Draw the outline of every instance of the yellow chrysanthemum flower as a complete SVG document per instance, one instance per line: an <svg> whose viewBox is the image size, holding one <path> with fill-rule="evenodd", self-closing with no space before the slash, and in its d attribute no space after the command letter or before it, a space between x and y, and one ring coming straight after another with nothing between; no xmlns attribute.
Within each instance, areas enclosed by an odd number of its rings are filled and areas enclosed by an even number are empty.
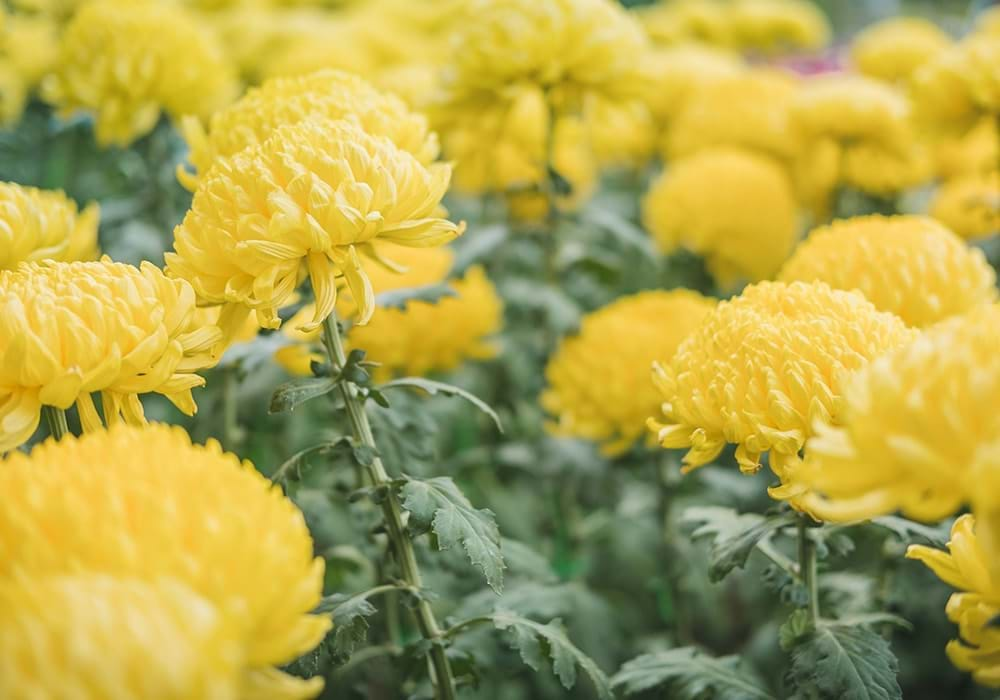
<svg viewBox="0 0 1000 700"><path fill-rule="evenodd" d="M599 94L611 99L635 95L639 89L639 60L646 47L645 37L639 25L618 3L611 0L550 0L542 4L531 0L471 0L467 16L473 19L456 28L452 58L445 74L445 86L450 104L489 101L513 86L527 84L543 88L552 104L560 106L579 105L587 94Z"/></svg>
<svg viewBox="0 0 1000 700"><path fill-rule="evenodd" d="M930 204L930 215L937 219L953 230L964 239L974 239L994 236L1000 233L1000 174L994 172L984 174L963 176L947 181L941 185Z"/></svg>
<svg viewBox="0 0 1000 700"><path fill-rule="evenodd" d="M738 45L746 50L774 53L796 49L818 50L829 42L831 31L827 18L814 3L803 0L733 0L728 9L733 34Z"/></svg>
<svg viewBox="0 0 1000 700"><path fill-rule="evenodd" d="M248 146L260 144L280 125L292 125L314 116L352 121L372 136L388 138L402 149L411 153L423 163L431 163L438 155L437 136L429 131L426 117L410 111L402 101L394 96L382 93L360 78L334 70L326 70L299 77L273 79L249 91L233 105L213 115L207 132L196 118L185 118L182 129L191 148L189 159L197 173L204 173L217 160L231 157ZM197 176L179 168L179 180L192 190L197 186Z"/></svg>
<svg viewBox="0 0 1000 700"><path fill-rule="evenodd" d="M642 57L641 67L645 84L641 98L649 108L658 127L666 131L677 115L681 113L693 94L699 89L717 80L736 76L744 70L743 63L737 54L711 47L694 44L688 44L650 50Z"/></svg>
<svg viewBox="0 0 1000 700"><path fill-rule="evenodd" d="M936 172L939 178L948 180L965 175L990 173L995 170L1000 162L1000 140L995 120L987 116L982 118L967 133L957 134L935 134L931 144Z"/></svg>
<svg viewBox="0 0 1000 700"><path fill-rule="evenodd" d="M12 14L4 21L0 21L0 56L10 61L27 85L34 87L53 67L58 55L58 28L54 22L45 17L20 14Z"/></svg>
<svg viewBox="0 0 1000 700"><path fill-rule="evenodd" d="M762 153L782 160L789 159L796 152L796 141L790 129L789 110L797 88L797 82L792 75L771 69L755 69L707 82L694 92L671 125L667 146L667 159L679 159L710 147L721 146L732 146Z"/></svg>
<svg viewBox="0 0 1000 700"><path fill-rule="evenodd" d="M894 17L873 24L858 34L851 45L851 59L859 72L870 77L893 83L906 83L918 68L951 45L952 41L949 35L931 21L916 17Z"/></svg>
<svg viewBox="0 0 1000 700"><path fill-rule="evenodd" d="M651 40L658 46L671 46L693 42L725 47L735 45L732 23L724 5L715 0L665 0L651 5L638 7L635 11Z"/></svg>
<svg viewBox="0 0 1000 700"><path fill-rule="evenodd" d="M664 421L648 420L663 448L691 448L683 459L688 471L713 460L728 442L737 444L736 457L742 472L759 470L761 455L769 451L769 464L784 484L793 479L799 462L799 453L817 421L838 421L842 412L844 383L849 375L876 357L911 340L917 333L892 314L879 311L859 293L835 290L822 282L804 283L763 282L746 288L739 297L721 303L680 346L670 362L655 368L654 379L663 396ZM776 497L790 496L779 489L771 492Z"/></svg>
<svg viewBox="0 0 1000 700"><path fill-rule="evenodd" d="M120 579L98 574L84 574L0 583L0 695L9 700L22 700L32 697L56 698L69 696L83 700L103 700L109 697L142 698L146 700L238 700L243 652L236 620L227 620L215 606L184 585L171 579L148 581L131 578Z"/></svg>
<svg viewBox="0 0 1000 700"><path fill-rule="evenodd" d="M837 289L857 289L880 310L893 313L911 326L926 327L949 317L962 314L979 305L991 302L997 298L996 275L980 250L970 248L956 235L933 219L921 216L868 216L836 221L831 225L815 229L786 262L777 278L781 281L822 281Z"/></svg>
<svg viewBox="0 0 1000 700"><path fill-rule="evenodd" d="M951 515L980 487L978 472L997 469L1000 440L1000 414L984 408L994 405L1000 388L1000 307L991 304L928 330L909 345L878 359L852 380L845 394L845 407L835 428L823 426L807 446L807 458L800 480L815 492L807 497L808 510L829 521L857 520L900 510L908 517L931 522Z"/></svg>
<svg viewBox="0 0 1000 700"><path fill-rule="evenodd" d="M468 359L487 359L496 355L497 349L491 338L502 328L504 305L482 267L475 266L447 284L455 296L445 296L433 302L415 300L407 302L403 308L379 308L369 325L351 327L346 338L347 347L365 350L367 358L381 364L374 369L375 378L382 382L398 375L424 376L430 373L451 371ZM374 264L368 271L375 286L382 292L438 284L446 279L454 261L453 253L447 248L428 249L398 249L386 254L407 268L403 273L394 273ZM302 343L280 349L274 358L292 374L310 375L311 360L323 361L324 356ZM338 304L341 315L349 319L357 313L357 306L345 295ZM318 339L318 332L305 334L292 330L287 334L299 341L312 342ZM298 312L298 317L307 318L312 312L308 306ZM289 326L296 326L294 317Z"/></svg>
<svg viewBox="0 0 1000 700"><path fill-rule="evenodd" d="M29 440L39 422L42 405L66 409L76 403L85 430L102 426L90 393L100 391L105 422L114 423L122 418L135 425L145 422L138 394L153 392L162 394L189 416L197 410L190 390L205 383L196 371L213 365L218 359L214 354L222 332L214 326L194 327L192 321L196 301L193 289L185 281L169 279L154 265L144 262L140 269L105 259L98 262L56 262L24 263L15 270L0 270L0 454Z"/></svg>
<svg viewBox="0 0 1000 700"><path fill-rule="evenodd" d="M235 73L215 35L178 7L167 4L104 0L83 5L64 32L56 71L43 82L43 96L67 115L80 110L95 113L96 139L101 144L126 145L154 129L162 110L175 119L189 114L204 119L230 102L236 95Z"/></svg>
<svg viewBox="0 0 1000 700"><path fill-rule="evenodd" d="M788 176L778 163L766 157L730 147L703 151L672 166L654 181L643 200L643 223L665 253L682 246L705 257L709 270L722 285L727 286L742 278L756 280L772 277L789 254L796 238L797 218L796 204Z"/></svg>
<svg viewBox="0 0 1000 700"><path fill-rule="evenodd" d="M927 183L933 178L934 165L930 153L923 143L914 140L909 147L901 150L889 149L874 144L862 144L844 149L841 154L842 166L841 179L843 184L861 191L880 196L891 196Z"/></svg>
<svg viewBox="0 0 1000 700"><path fill-rule="evenodd" d="M544 371L548 385L540 398L541 405L556 419L546 427L557 435L583 438L600 443L602 452L608 455L618 455L631 447L643 435L646 418L657 410L661 400L648 375L653 362L670 358L680 343L703 319L715 305L715 301L690 290L649 291L622 298L584 317L578 334L563 339Z"/></svg>
<svg viewBox="0 0 1000 700"><path fill-rule="evenodd" d="M988 547L981 532L984 522L966 513L953 524L947 553L925 546L913 545L908 548L906 557L923 562L943 581L959 590L950 597L946 607L947 618L959 626L959 639L950 641L946 647L947 657L961 670L971 672L975 681L985 686L1000 687L1000 632L992 622L1000 613L1000 577L997 570L1000 554L995 547Z"/></svg>
<svg viewBox="0 0 1000 700"><path fill-rule="evenodd" d="M183 429L162 425L137 428L124 426L38 446L28 455L15 451L0 463L0 497L5 505L0 514L0 581L36 581L46 577L98 574L151 582L174 580L213 605L236 630L242 658L236 659L243 677L241 697L305 698L318 694L323 682L295 680L275 670L317 645L331 625L328 618L310 614L322 595L324 563L313 555L313 545L304 518L288 498L248 463L222 451L217 442L195 447Z"/></svg>
<svg viewBox="0 0 1000 700"><path fill-rule="evenodd" d="M587 135L586 140L590 143L594 159L598 165L611 168L640 168L647 163L655 151L656 129L651 113L645 103L637 99L619 103L596 96L587 101L584 118Z"/></svg>
<svg viewBox="0 0 1000 700"><path fill-rule="evenodd" d="M983 115L1000 115L1000 79L995 68L1000 62L1000 36L984 35L972 35L930 60L913 75L912 97L917 116L924 123L945 132L964 132L973 127Z"/></svg>
<svg viewBox="0 0 1000 700"><path fill-rule="evenodd" d="M97 242L98 206L92 203L79 213L76 204L60 191L48 191L0 181L0 269L13 269L20 262L50 259L63 261L92 260L98 256Z"/></svg>
<svg viewBox="0 0 1000 700"><path fill-rule="evenodd" d="M441 245L461 234L465 226L435 217L450 180L450 166L441 162L426 166L387 139L371 136L352 123L315 118L277 128L268 139L220 162L200 178L191 209L175 230L174 252L166 255L168 273L189 281L204 301L255 310L260 327L279 328L278 308L287 303L307 272L318 304L309 328L317 328L334 308L337 294L336 277L343 276L361 310L358 323L366 324L374 308L373 286L362 268L359 252L375 257L375 239L418 247Z"/></svg>

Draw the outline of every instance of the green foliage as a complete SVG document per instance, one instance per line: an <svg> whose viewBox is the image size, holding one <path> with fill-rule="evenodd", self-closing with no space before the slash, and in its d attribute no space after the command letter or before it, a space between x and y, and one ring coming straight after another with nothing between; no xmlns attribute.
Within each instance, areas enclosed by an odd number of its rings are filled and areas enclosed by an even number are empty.
<svg viewBox="0 0 1000 700"><path fill-rule="evenodd" d="M444 298L457 296L455 290L446 282L392 290L377 294L375 300L379 307L401 309L414 300L433 304Z"/></svg>
<svg viewBox="0 0 1000 700"><path fill-rule="evenodd" d="M492 407L481 399L462 388L446 383L418 377L405 377L387 382L380 387L381 391L402 387L407 387L421 390L431 395L441 394L445 396L454 396L464 399L490 418L502 434L503 428L500 418Z"/></svg>
<svg viewBox="0 0 1000 700"><path fill-rule="evenodd" d="M291 412L304 403L311 400L325 395L337 388L338 382L330 378L298 378L285 383L276 388L269 403L269 413L273 414L287 412Z"/></svg>
<svg viewBox="0 0 1000 700"><path fill-rule="evenodd" d="M784 513L765 516L754 514L739 514L733 508L711 507L689 507L682 516L682 522L699 525L691 535L695 537L712 537L711 560L709 574L711 581L720 581L735 568L744 568L750 554L761 541L779 530L794 523L794 516L789 513Z"/></svg>
<svg viewBox="0 0 1000 700"><path fill-rule="evenodd" d="M489 586L499 594L502 590L505 565L501 549L500 535L493 512L487 509L475 509L450 477L437 477L424 480L407 478L401 489L404 508L410 512L410 528L419 533L434 530L439 550L445 550L457 545L464 548L471 562L482 571Z"/></svg>
<svg viewBox="0 0 1000 700"><path fill-rule="evenodd" d="M331 633L333 638L331 648L335 663L340 664L345 662L360 644L364 644L367 638L369 627L368 618L377 612L364 593L352 596L334 594L324 599L321 610L329 610L333 620L334 626Z"/></svg>
<svg viewBox="0 0 1000 700"><path fill-rule="evenodd" d="M792 663L788 678L798 698L814 698L818 700L894 700L902 697L902 692L896 678L898 662L886 640L876 632L856 621L822 621L813 629L799 637L791 650Z"/></svg>
<svg viewBox="0 0 1000 700"><path fill-rule="evenodd" d="M715 658L693 647L681 647L666 651L643 655L626 663L612 679L613 687L628 696L655 689L668 693L667 697L677 700L774 700L774 696L762 687L756 677L740 667L740 659L734 656Z"/></svg>

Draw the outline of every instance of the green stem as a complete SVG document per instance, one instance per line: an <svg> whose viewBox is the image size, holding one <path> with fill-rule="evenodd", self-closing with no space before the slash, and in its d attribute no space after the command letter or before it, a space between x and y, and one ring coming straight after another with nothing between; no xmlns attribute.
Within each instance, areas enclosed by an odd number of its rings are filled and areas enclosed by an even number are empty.
<svg viewBox="0 0 1000 700"><path fill-rule="evenodd" d="M400 568L403 580L413 589L422 590L423 584L412 543L407 535L403 524L402 509L397 495L391 486L392 481L379 457L375 456L367 466L369 477L376 488L384 487L387 493L381 504L387 533ZM456 693L452 671L442 643L442 633L430 604L421 597L415 609L418 626L423 637L431 643L428 653L430 662L434 670L434 686L438 700L455 700ZM355 386L343 380L339 386L355 439L375 451L376 447L370 423L362 401ZM346 365L346 355L334 311L323 323L324 342L331 364L335 370Z"/></svg>
<svg viewBox="0 0 1000 700"><path fill-rule="evenodd" d="M66 415L64 410L51 406L46 405L42 407L42 412L46 420L50 435L56 440L61 440L63 436L69 433Z"/></svg>
<svg viewBox="0 0 1000 700"><path fill-rule="evenodd" d="M808 594L808 610L811 626L815 627L820 618L819 609L816 547L814 540L808 535L807 516L801 515L797 523L798 531L799 569L803 583L806 587Z"/></svg>

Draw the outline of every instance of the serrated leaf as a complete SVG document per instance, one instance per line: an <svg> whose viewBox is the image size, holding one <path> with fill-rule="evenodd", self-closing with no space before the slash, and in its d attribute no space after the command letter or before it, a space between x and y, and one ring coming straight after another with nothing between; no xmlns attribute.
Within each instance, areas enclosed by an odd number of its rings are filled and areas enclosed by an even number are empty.
<svg viewBox="0 0 1000 700"><path fill-rule="evenodd" d="M692 533L692 537L713 537L709 575L710 579L714 582L721 580L735 568L743 568L750 554L760 541L780 529L794 522L794 516L788 513L768 516L762 516L755 514L739 514L731 508L713 507L689 507L682 515L682 523L701 523Z"/></svg>
<svg viewBox="0 0 1000 700"><path fill-rule="evenodd" d="M732 656L717 658L708 655L693 647L682 647L666 651L643 655L624 664L622 668L612 679L613 687L628 696L656 688L661 690L661 696L677 700L699 700L708 696L715 700L774 700L772 695L761 687L753 675L740 669L738 657Z"/></svg>
<svg viewBox="0 0 1000 700"><path fill-rule="evenodd" d="M481 569L489 586L498 594L502 591L505 564L502 554L499 530L493 512L487 509L475 509L450 477L436 477L424 480L410 479L402 486L403 506L411 515L411 523L421 530L432 529L437 538L438 548L443 551L459 544L464 548L472 564Z"/></svg>
<svg viewBox="0 0 1000 700"><path fill-rule="evenodd" d="M329 610L333 620L334 628L333 652L338 663L346 661L358 646L366 641L369 624L367 618L376 613L376 609L362 593L352 596L337 594L326 597L321 604L321 610Z"/></svg>
<svg viewBox="0 0 1000 700"><path fill-rule="evenodd" d="M923 544L944 549L949 538L951 523L945 522L933 527L914 522L898 516L885 516L872 519L872 523L889 530L904 544Z"/></svg>
<svg viewBox="0 0 1000 700"><path fill-rule="evenodd" d="M458 296L455 291L447 281L438 283L392 290L380 293L375 298L376 305L385 308L394 308L401 309L414 300L434 304L438 302L443 298Z"/></svg>
<svg viewBox="0 0 1000 700"><path fill-rule="evenodd" d="M269 413L273 414L292 411L303 403L331 392L336 388L337 382L329 378L300 378L280 385L274 392L270 400Z"/></svg>
<svg viewBox="0 0 1000 700"><path fill-rule="evenodd" d="M350 439L346 437L341 437L334 440L321 443L306 448L294 454L279 466L270 477L272 483L284 484L301 479L302 475L301 465L304 460L311 455L327 452L345 444L350 444Z"/></svg>
<svg viewBox="0 0 1000 700"><path fill-rule="evenodd" d="M894 625L906 630L912 630L913 626L909 621L897 615L886 612L867 612L841 616L832 624L839 626L849 627L867 625L876 625L889 624Z"/></svg>
<svg viewBox="0 0 1000 700"><path fill-rule="evenodd" d="M455 396L466 400L486 415L492 419L499 432L503 433L503 427L499 417L492 407L472 393L453 385L419 377L406 377L393 380L381 386L380 390L384 392L389 389L400 387L405 387L419 389L431 395L442 394L446 396Z"/></svg>
<svg viewBox="0 0 1000 700"><path fill-rule="evenodd" d="M903 697L897 680L898 662L885 639L868 627L821 622L814 631L802 638L792 649L792 666L789 676L799 695L820 700L895 700Z"/></svg>
<svg viewBox="0 0 1000 700"><path fill-rule="evenodd" d="M508 633L512 644L519 652L523 661L534 670L539 671L546 655L551 659L554 673L567 691L575 686L577 678L577 666L583 669L592 682L601 700L613 700L614 696L609 679L593 660L572 644L558 620L543 624L506 611L499 611L490 616L497 629Z"/></svg>

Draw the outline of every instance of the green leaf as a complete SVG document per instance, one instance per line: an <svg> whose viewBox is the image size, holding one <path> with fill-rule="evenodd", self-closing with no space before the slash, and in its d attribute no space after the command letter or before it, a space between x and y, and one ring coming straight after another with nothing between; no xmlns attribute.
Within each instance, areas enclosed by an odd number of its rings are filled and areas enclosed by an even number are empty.
<svg viewBox="0 0 1000 700"><path fill-rule="evenodd" d="M599 207L595 206L584 209L581 214L582 220L592 224L612 235L624 244L642 253L651 260L659 261L662 257L648 234L617 213L606 207Z"/></svg>
<svg viewBox="0 0 1000 700"><path fill-rule="evenodd" d="M740 669L738 656L715 658L693 647L682 647L662 652L643 655L625 663L622 668L612 679L613 687L628 696L656 688L661 690L661 696L677 700L700 700L705 697L714 700L773 700L773 696L761 687L755 676Z"/></svg>
<svg viewBox="0 0 1000 700"><path fill-rule="evenodd" d="M897 626L905 630L912 630L913 626L909 621L897 615L886 612L868 612L842 616L831 624L848 627L867 625L876 625L889 624Z"/></svg>
<svg viewBox="0 0 1000 700"><path fill-rule="evenodd" d="M820 700L893 700L903 698L897 679L898 662L885 639L870 628L863 626L822 621L815 630L801 638L791 651L792 663L789 678L801 697L816 698Z"/></svg>
<svg viewBox="0 0 1000 700"><path fill-rule="evenodd" d="M324 395L334 390L337 386L337 382L329 378L300 378L280 385L274 392L270 400L269 413L273 414L292 411L300 405L310 400Z"/></svg>
<svg viewBox="0 0 1000 700"><path fill-rule="evenodd" d="M542 583L555 583L557 577L549 561L543 556L520 541L503 537L500 542L510 573L524 578Z"/></svg>
<svg viewBox="0 0 1000 700"><path fill-rule="evenodd" d="M593 660L572 644L558 620L543 624L506 611L499 611L490 616L496 628L508 633L513 647L518 650L523 661L535 671L539 671L546 656L551 659L553 670L563 687L569 690L576 685L578 665L591 680L601 700L613 700L614 696L609 679Z"/></svg>
<svg viewBox="0 0 1000 700"><path fill-rule="evenodd" d="M350 445L350 438L342 437L321 443L306 448L294 454L279 466L270 477L271 483L285 484L296 481L300 481L302 477L302 463L310 456L314 454L324 454L344 445Z"/></svg>
<svg viewBox="0 0 1000 700"><path fill-rule="evenodd" d="M384 391L392 388L405 387L419 389L431 395L442 394L446 396L456 396L469 402L483 413L492 419L499 432L503 433L503 427L499 417L492 407L476 396L465 390L453 385L419 377L406 377L393 380L381 386L380 390Z"/></svg>
<svg viewBox="0 0 1000 700"><path fill-rule="evenodd" d="M888 530L904 544L924 544L938 548L944 549L950 536L951 521L947 521L936 526L928 526L896 516L884 516L872 519L872 523Z"/></svg>
<svg viewBox="0 0 1000 700"><path fill-rule="evenodd" d="M402 488L403 506L411 515L411 523L419 531L433 530L437 538L439 550L445 550L460 544L465 550L472 564L481 569L489 586L498 594L502 591L505 563L502 555L500 535L493 512L487 509L475 509L450 477L437 477L425 480L408 478Z"/></svg>
<svg viewBox="0 0 1000 700"><path fill-rule="evenodd" d="M486 259L507 240L510 232L506 225L500 224L467 231L456 245L456 254L452 274L460 274L472 265Z"/></svg>
<svg viewBox="0 0 1000 700"><path fill-rule="evenodd" d="M735 568L743 568L750 554L760 541L782 528L794 522L794 516L789 513L767 516L752 514L739 514L735 510L723 507L710 506L689 508L682 513L681 522L699 524L692 534L693 538L711 536L713 540L712 544L709 577L714 582L720 581Z"/></svg>
<svg viewBox="0 0 1000 700"><path fill-rule="evenodd" d="M458 296L455 291L447 281L432 284L392 290L380 293L375 298L376 304L381 307L401 309L414 300L434 304L443 298Z"/></svg>
<svg viewBox="0 0 1000 700"><path fill-rule="evenodd" d="M369 625L367 618L376 613L376 608L367 600L366 593L354 595L335 594L324 598L320 606L320 611L329 611L333 620L333 651L335 659L338 664L344 663L353 653L357 646L366 642Z"/></svg>

